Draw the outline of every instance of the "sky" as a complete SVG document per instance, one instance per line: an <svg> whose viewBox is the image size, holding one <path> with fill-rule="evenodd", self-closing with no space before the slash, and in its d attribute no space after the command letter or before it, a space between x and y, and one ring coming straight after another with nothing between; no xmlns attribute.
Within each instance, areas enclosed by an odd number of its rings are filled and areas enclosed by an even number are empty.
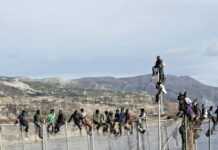
<svg viewBox="0 0 218 150"><path fill-rule="evenodd" d="M159 55L163 58L166 64L166 73L177 75L189 75L203 82L211 85L218 86L218 8L218 0L113 0L39 0L35 1L31 0L8 0L6 1L0 0L0 75L15 76L46 77L58 77L73 78L93 76L130 76L151 73L151 67L155 61L155 57Z"/></svg>

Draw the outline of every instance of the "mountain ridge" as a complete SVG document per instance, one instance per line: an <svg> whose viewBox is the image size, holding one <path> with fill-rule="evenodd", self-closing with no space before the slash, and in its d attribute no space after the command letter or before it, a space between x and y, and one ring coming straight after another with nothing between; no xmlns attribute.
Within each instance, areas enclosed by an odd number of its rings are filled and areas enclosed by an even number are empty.
<svg viewBox="0 0 218 150"><path fill-rule="evenodd" d="M7 96L20 95L24 94L37 96L38 95L44 95L69 96L73 95L78 94L78 89L82 90L89 89L99 91L103 90L104 91L112 91L141 92L145 91L150 95L154 96L156 92L155 85L150 74L145 75L141 75L129 77L114 77L110 76L96 77L88 77L76 79L70 79L66 80L61 78L51 78L35 79L23 77L22 78L18 77L12 77L0 76L0 95L4 95L5 92ZM176 101L177 96L179 92L187 91L190 97L193 99L197 98L200 102L205 103L214 103L218 104L217 100L218 98L218 87L207 85L191 77L187 76L183 76L167 75L166 86L168 93L164 98L172 101ZM21 86L28 87L28 93L24 88L18 87ZM12 86L13 83L18 83L20 85ZM9 83L5 84L6 80ZM13 94L13 90L15 91Z"/></svg>

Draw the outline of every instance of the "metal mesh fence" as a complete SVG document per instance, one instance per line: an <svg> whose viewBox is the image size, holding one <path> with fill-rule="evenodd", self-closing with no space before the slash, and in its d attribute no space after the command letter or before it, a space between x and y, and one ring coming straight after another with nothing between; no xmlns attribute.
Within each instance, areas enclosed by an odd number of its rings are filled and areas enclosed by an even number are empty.
<svg viewBox="0 0 218 150"><path fill-rule="evenodd" d="M47 134L46 126L44 126L43 135L44 136L43 140L39 139L37 134L35 133L34 126L31 124L29 132L27 137L24 132L21 132L19 127L15 125L1 125L1 133L0 146L1 150L75 150L137 150L158 150L158 128L157 121L152 121L152 123L148 123L146 127L146 132L143 134L139 132L138 133L135 127L133 134L125 133L121 136L116 136L109 134L104 135L100 133L93 132L92 136L87 135L84 131L81 136L79 131L74 129L73 125L68 125L67 127L63 126L58 134L52 135ZM162 121L161 124L162 146L162 150L181 150L181 137L179 131L180 121ZM196 146L198 150L204 150L208 149L209 140L205 135L208 128L207 122L203 126L203 130L200 137L197 141ZM218 150L218 137L215 130L214 135L211 135L211 150Z"/></svg>

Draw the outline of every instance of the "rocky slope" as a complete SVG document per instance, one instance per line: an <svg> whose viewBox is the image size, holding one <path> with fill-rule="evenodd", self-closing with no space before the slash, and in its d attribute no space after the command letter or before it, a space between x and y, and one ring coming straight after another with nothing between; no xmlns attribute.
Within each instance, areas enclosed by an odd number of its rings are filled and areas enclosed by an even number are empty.
<svg viewBox="0 0 218 150"><path fill-rule="evenodd" d="M150 95L154 95L156 93L155 84L151 80L151 75L143 75L141 76L132 77L124 78L104 77L92 78L84 78L73 80L65 80L57 78L52 78L36 80L32 79L24 78L18 78L0 77L0 96L22 96L26 95L31 96L57 96L62 97L69 96L77 96L84 95L85 90L93 91L90 94L98 96L102 95L102 91L125 92L146 92ZM177 76L167 75L166 88L168 92L165 98L172 101L175 101L178 93L186 90L193 99L198 97L198 100L205 103L208 102L218 103L218 88L206 85L190 77L186 76Z"/></svg>

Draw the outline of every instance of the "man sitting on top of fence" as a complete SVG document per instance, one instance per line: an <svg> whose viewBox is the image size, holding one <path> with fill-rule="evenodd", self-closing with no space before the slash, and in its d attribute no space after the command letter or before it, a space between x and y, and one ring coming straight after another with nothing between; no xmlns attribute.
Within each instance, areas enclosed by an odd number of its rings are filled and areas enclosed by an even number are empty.
<svg viewBox="0 0 218 150"><path fill-rule="evenodd" d="M37 110L33 117L33 121L35 128L35 133L38 134L39 138L43 139L42 138L42 126L41 125L43 122L41 115L40 110Z"/></svg>
<svg viewBox="0 0 218 150"><path fill-rule="evenodd" d="M81 108L80 111L81 116L82 124L85 128L88 134L91 135L92 130L92 126L89 120L88 119L87 114L83 108Z"/></svg>
<svg viewBox="0 0 218 150"><path fill-rule="evenodd" d="M23 127L26 134L27 137L28 135L29 125L27 116L27 112L24 110L22 110L22 111L17 118L16 123L15 121L16 124L19 123L21 132L23 131Z"/></svg>
<svg viewBox="0 0 218 150"><path fill-rule="evenodd" d="M98 109L94 112L93 117L93 124L94 124L97 131L99 134L99 130L102 125L101 122L101 117L100 110Z"/></svg>
<svg viewBox="0 0 218 150"><path fill-rule="evenodd" d="M140 111L140 113L138 117L137 126L138 131L143 134L146 132L145 128L146 114L144 109L143 107Z"/></svg>
<svg viewBox="0 0 218 150"><path fill-rule="evenodd" d="M80 132L80 136L82 133L82 117L80 113L79 114L78 110L75 110L71 116L70 117L68 121L69 124L73 119L73 121L75 126L79 128Z"/></svg>
<svg viewBox="0 0 218 150"><path fill-rule="evenodd" d="M57 119L55 123L55 133L58 133L60 130L61 126L65 125L66 118L62 111L63 110L59 110L59 113Z"/></svg>
<svg viewBox="0 0 218 150"><path fill-rule="evenodd" d="M56 116L54 109L51 109L50 112L47 117L48 126L47 127L47 132L52 134L53 132L54 134L55 129L54 131L55 126Z"/></svg>

